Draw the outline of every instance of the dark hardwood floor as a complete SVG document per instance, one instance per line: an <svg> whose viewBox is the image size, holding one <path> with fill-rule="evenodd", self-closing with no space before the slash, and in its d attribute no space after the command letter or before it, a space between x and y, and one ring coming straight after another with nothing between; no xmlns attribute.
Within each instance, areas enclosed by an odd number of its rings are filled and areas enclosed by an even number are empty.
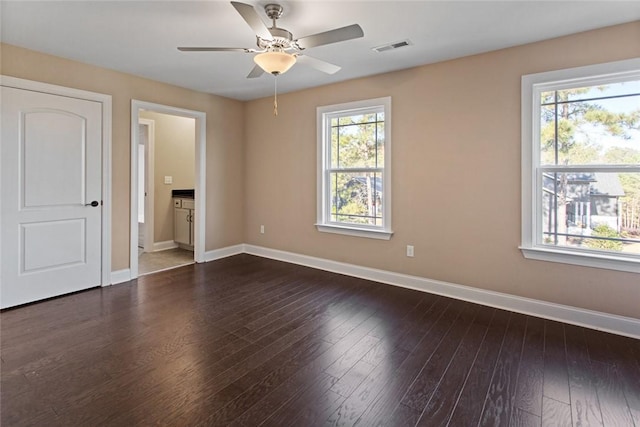
<svg viewBox="0 0 640 427"><path fill-rule="evenodd" d="M401 288L246 255L241 255L206 264L192 265L143 277L136 282L91 290L1 312L1 420L3 426L101 426L167 425L272 426L354 425L413 426L640 426L640 341Z"/></svg>

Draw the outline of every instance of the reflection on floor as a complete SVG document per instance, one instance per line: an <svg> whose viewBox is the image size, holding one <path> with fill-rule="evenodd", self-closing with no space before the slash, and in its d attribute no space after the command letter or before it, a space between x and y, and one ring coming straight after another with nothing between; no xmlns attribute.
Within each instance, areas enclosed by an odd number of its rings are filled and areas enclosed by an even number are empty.
<svg viewBox="0 0 640 427"><path fill-rule="evenodd" d="M142 275L183 265L194 263L194 253L195 252L179 248L155 252L139 253L139 261L138 263L139 275Z"/></svg>

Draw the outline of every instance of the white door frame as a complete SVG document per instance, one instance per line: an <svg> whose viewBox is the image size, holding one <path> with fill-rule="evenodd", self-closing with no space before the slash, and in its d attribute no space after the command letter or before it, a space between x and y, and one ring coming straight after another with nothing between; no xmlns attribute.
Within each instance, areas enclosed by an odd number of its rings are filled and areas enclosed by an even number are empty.
<svg viewBox="0 0 640 427"><path fill-rule="evenodd" d="M147 126L148 130L147 134L148 138L145 150L146 161L145 174L147 196L145 197L144 206L145 225L144 246L144 252L150 252L153 250L154 236L154 202L155 198L154 191L154 167L155 121L149 119L139 118L138 123Z"/></svg>
<svg viewBox="0 0 640 427"><path fill-rule="evenodd" d="M196 136L195 147L195 202L196 220L194 224L195 241L194 246L194 260L199 263L204 262L205 242L205 225L206 187L206 113L198 111L185 109L159 104L132 99L131 104L131 203L130 230L130 271L131 279L138 278L138 214L137 210L138 196L138 154L139 134L138 130L139 114L141 110L148 110L160 113L191 118L195 119Z"/></svg>
<svg viewBox="0 0 640 427"><path fill-rule="evenodd" d="M0 75L0 85L13 88L33 91L97 102L101 104L102 108L102 200L101 247L101 286L107 286L111 284L111 212L112 208L111 201L111 143L112 121L112 97L108 95L71 88L34 81L7 76Z"/></svg>

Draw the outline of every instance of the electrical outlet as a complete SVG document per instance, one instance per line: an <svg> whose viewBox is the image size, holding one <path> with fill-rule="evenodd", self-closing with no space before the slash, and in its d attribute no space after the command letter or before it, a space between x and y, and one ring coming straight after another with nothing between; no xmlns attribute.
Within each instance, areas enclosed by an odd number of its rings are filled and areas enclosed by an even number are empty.
<svg viewBox="0 0 640 427"><path fill-rule="evenodd" d="M260 233L263 234L265 233L265 227L266 226L262 225L260 227Z"/></svg>
<svg viewBox="0 0 640 427"><path fill-rule="evenodd" d="M412 245L407 245L406 252L406 256L409 257L414 257L414 246Z"/></svg>

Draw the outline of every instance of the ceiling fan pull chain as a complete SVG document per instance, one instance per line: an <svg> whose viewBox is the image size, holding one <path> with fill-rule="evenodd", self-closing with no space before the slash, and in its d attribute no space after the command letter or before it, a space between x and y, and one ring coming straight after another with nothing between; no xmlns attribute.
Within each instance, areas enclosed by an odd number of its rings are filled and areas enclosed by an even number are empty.
<svg viewBox="0 0 640 427"><path fill-rule="evenodd" d="M275 76L274 79L275 83L274 100L274 116L277 116L278 114L277 95L277 76Z"/></svg>

